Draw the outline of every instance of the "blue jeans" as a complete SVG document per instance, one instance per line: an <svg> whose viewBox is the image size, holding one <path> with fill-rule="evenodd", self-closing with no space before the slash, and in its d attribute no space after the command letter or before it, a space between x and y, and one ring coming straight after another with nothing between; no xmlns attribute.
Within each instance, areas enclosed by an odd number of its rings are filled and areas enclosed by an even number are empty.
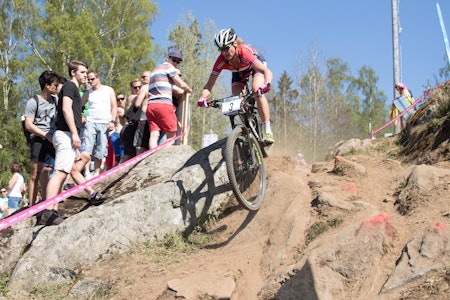
<svg viewBox="0 0 450 300"><path fill-rule="evenodd" d="M19 204L22 198L20 197L8 197L8 207L14 209L19 209Z"/></svg>
<svg viewBox="0 0 450 300"><path fill-rule="evenodd" d="M105 158L107 154L108 140L108 130L107 128L108 124L88 122L85 125L82 134L81 138L84 151L88 152L92 156L96 158L101 159Z"/></svg>

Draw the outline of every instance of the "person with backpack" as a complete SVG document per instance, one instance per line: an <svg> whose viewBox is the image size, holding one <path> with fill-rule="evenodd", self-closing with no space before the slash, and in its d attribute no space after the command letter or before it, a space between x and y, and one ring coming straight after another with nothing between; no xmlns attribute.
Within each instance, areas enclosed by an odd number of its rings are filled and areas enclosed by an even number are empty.
<svg viewBox="0 0 450 300"><path fill-rule="evenodd" d="M56 154L55 161L54 172L48 183L46 196L49 200L59 194L69 173L77 184L83 184L85 180L81 173L81 171L90 157L89 154L81 149L81 145L80 132L82 128L82 100L79 91L79 86L87 81L88 66L84 61L75 60L68 63L68 72L70 79L62 87L58 96L59 99L57 109L56 129L52 139ZM63 222L64 218L60 216L58 209L58 203L56 203L41 212L37 219L36 225L57 225ZM86 187L85 190L89 195L89 201L95 201L104 200L106 196L94 190L90 187Z"/></svg>
<svg viewBox="0 0 450 300"><path fill-rule="evenodd" d="M47 162L49 155L53 160L55 157L55 150L51 141L55 128L55 124L58 98L57 97L59 84L63 81L60 75L53 71L45 70L39 77L39 84L41 89L41 93L29 99L26 105L24 115L25 119L24 124L25 129L29 134L30 160L30 177L28 185L29 206L36 205L39 188L39 180L41 187L41 193L42 199L46 199L46 189L48 181L48 175L42 174L47 155Z"/></svg>

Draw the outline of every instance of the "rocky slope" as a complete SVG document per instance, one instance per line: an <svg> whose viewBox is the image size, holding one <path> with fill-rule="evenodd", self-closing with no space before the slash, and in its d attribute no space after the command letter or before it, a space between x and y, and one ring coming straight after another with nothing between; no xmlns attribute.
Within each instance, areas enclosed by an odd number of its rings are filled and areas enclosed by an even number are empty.
<svg viewBox="0 0 450 300"><path fill-rule="evenodd" d="M339 143L329 161L312 163L306 168L298 168L291 157L275 153L266 159L268 185L264 204L258 212L249 212L239 207L227 187L225 167L222 157L223 140L196 153L188 147L180 146L164 149L101 185L111 198L99 206L87 205L82 195L63 202L62 209L69 218L59 226L33 227L33 219L0 232L0 272L11 274L7 298L20 299L211 299L447 299L450 292L450 197L449 193L450 171L448 115L427 124L422 124L397 137L372 140L350 140ZM202 239L194 248L178 240L172 232L182 232L190 239Z"/></svg>

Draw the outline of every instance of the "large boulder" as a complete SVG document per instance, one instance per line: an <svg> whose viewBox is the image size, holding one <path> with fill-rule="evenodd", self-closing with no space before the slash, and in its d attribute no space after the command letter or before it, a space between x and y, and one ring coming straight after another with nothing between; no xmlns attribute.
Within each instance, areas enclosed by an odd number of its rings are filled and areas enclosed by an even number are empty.
<svg viewBox="0 0 450 300"><path fill-rule="evenodd" d="M96 262L110 258L127 250L137 243L162 239L167 233L190 231L200 222L211 215L217 215L231 194L222 153L224 144L222 140L196 153L189 146L168 146L151 155L124 173L116 176L103 184L111 199L99 206L85 206L82 210L68 218L58 226L23 228L32 238L17 263L11 277L9 287L13 295L26 298L35 286L49 284L55 285L73 282L79 276L83 269ZM11 268L11 264L2 268ZM2 251L3 256L8 251Z"/></svg>

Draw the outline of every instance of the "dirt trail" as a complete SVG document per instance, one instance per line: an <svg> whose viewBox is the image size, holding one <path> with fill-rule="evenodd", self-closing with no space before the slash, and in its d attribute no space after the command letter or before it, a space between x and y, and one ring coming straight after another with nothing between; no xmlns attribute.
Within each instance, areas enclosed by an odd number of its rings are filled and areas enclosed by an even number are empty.
<svg viewBox="0 0 450 300"><path fill-rule="evenodd" d="M168 300L175 299L175 293L167 290L167 283L178 278L178 286L185 286L177 295L192 299L208 299L205 294L219 293L218 288L234 290L231 299L257 299L258 292L271 280L278 276L279 280L288 273L293 265L301 263L308 254L304 247L307 228L321 217L311 204L313 199L308 183L312 182L340 190L351 179L329 174L334 162L325 162L323 167L329 171L311 173L309 169L296 170L290 158L281 156L273 156L266 159L268 186L264 204L258 212L252 213L238 207L227 212L209 231L213 242L198 252L184 256L180 261L167 264L152 263L143 253L132 253L117 258L85 272L86 276L110 281L114 287L111 299L151 299ZM361 156L352 159L365 166L368 175L355 181L357 189L354 196L374 207L374 211L385 212L391 215L397 231L397 237L391 250L384 258L384 271L377 285L381 286L392 268L392 263L414 231L421 228L429 221L426 217L409 219L396 212L393 195L398 186L405 182L410 169L393 160L375 157ZM350 214L343 222L356 222ZM321 238L326 238L328 233Z"/></svg>

